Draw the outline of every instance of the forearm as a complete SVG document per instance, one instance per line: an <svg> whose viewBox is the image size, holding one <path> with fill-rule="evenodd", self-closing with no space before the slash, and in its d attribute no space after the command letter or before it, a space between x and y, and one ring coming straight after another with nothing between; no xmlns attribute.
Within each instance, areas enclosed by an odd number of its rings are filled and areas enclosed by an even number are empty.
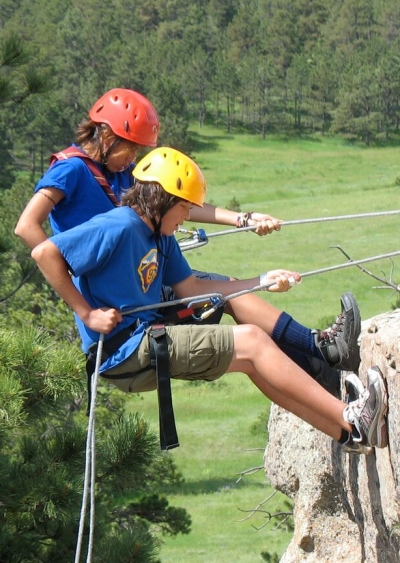
<svg viewBox="0 0 400 563"><path fill-rule="evenodd" d="M82 296L73 283L66 263L63 257L57 248L49 239L43 243L38 245L32 250L31 255L36 262L44 277L57 293L78 316L84 323L92 309Z"/></svg>
<svg viewBox="0 0 400 563"><path fill-rule="evenodd" d="M259 290L266 289L272 292L287 292L292 286L301 281L301 277L298 272L280 269L272 270L266 273L251 279L229 281L209 280L202 278L197 278L193 275L172 287L178 298L183 298L213 293L218 293L225 297L234 294L244 291L252 290L260 285Z"/></svg>
<svg viewBox="0 0 400 563"><path fill-rule="evenodd" d="M205 203L203 208L197 207L192 207L190 214L190 220L196 222L218 224L234 227L254 227L254 231L259 235L265 235L281 229L281 221L274 217L264 213L252 212L238 212L213 206Z"/></svg>
<svg viewBox="0 0 400 563"><path fill-rule="evenodd" d="M238 213L234 211L229 210L216 207L209 204L204 204L204 208L197 207L193 207L190 212L190 220L196 222L215 224L220 224L225 225L236 226L237 216L238 218Z"/></svg>

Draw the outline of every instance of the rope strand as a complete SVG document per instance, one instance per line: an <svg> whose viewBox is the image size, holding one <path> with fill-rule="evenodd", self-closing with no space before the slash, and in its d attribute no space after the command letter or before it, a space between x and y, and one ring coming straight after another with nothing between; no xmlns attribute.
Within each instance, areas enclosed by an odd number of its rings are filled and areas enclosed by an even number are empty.
<svg viewBox="0 0 400 563"><path fill-rule="evenodd" d="M386 216L400 214L400 210L393 210L391 211L387 211L366 213L334 216L296 220L282 221L280 226L288 226L306 224L335 221L344 220L367 218ZM256 230L257 226L253 225L252 226L230 229L222 231L218 231L206 234L207 238L210 238L218 236ZM184 228L179 228L178 232L186 233L189 234L197 231L191 231Z"/></svg>
<svg viewBox="0 0 400 563"><path fill-rule="evenodd" d="M96 399L104 338L104 334L100 334L96 358L95 370L91 382L92 387L88 426L86 443L85 472L82 502L77 544L75 559L75 563L79 563L82 547L85 520L90 488L90 508L89 537L88 550L86 562L91 563L92 558L94 531L95 509L95 413Z"/></svg>

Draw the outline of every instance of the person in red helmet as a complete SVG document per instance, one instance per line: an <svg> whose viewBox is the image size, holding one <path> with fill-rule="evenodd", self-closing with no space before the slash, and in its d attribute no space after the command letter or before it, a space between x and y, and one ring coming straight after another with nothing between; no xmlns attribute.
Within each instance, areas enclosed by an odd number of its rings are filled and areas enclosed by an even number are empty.
<svg viewBox="0 0 400 563"><path fill-rule="evenodd" d="M34 194L20 218L14 232L31 248L48 238L42 226L48 217L54 234L67 230L89 219L95 215L112 209L119 202L122 192L132 185L132 172L137 154L143 147L156 147L159 129L159 121L157 113L150 101L140 93L128 89L116 88L107 92L95 102L88 115L79 125L76 131L75 143L70 147L52 156L50 167L36 185Z"/></svg>

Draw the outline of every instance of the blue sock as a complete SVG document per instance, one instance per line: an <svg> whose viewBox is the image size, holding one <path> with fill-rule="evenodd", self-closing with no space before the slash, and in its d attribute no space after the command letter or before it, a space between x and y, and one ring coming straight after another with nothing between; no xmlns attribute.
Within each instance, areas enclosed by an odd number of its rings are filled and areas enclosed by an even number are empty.
<svg viewBox="0 0 400 563"><path fill-rule="evenodd" d="M324 360L324 358L321 352L315 343L315 338L310 329L302 325L296 321L289 315L285 312L282 312L275 325L271 335L272 340L281 348L292 348L306 355L315 357Z"/></svg>

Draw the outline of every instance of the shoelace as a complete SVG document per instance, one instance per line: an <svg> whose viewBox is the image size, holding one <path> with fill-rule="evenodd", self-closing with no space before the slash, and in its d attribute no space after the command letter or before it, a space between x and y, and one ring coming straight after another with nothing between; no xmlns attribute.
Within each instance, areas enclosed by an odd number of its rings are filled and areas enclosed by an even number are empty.
<svg viewBox="0 0 400 563"><path fill-rule="evenodd" d="M358 399L352 402L348 403L343 414L345 421L351 424L354 424L354 420L358 418L365 406L365 404L369 397L370 393L368 389L364 389L364 391L359 395Z"/></svg>
<svg viewBox="0 0 400 563"><path fill-rule="evenodd" d="M343 327L345 319L345 315L342 313L338 315L338 316L332 326L323 331L320 331L319 340L325 344L334 343L335 341L335 337L339 334L337 333L343 332Z"/></svg>

